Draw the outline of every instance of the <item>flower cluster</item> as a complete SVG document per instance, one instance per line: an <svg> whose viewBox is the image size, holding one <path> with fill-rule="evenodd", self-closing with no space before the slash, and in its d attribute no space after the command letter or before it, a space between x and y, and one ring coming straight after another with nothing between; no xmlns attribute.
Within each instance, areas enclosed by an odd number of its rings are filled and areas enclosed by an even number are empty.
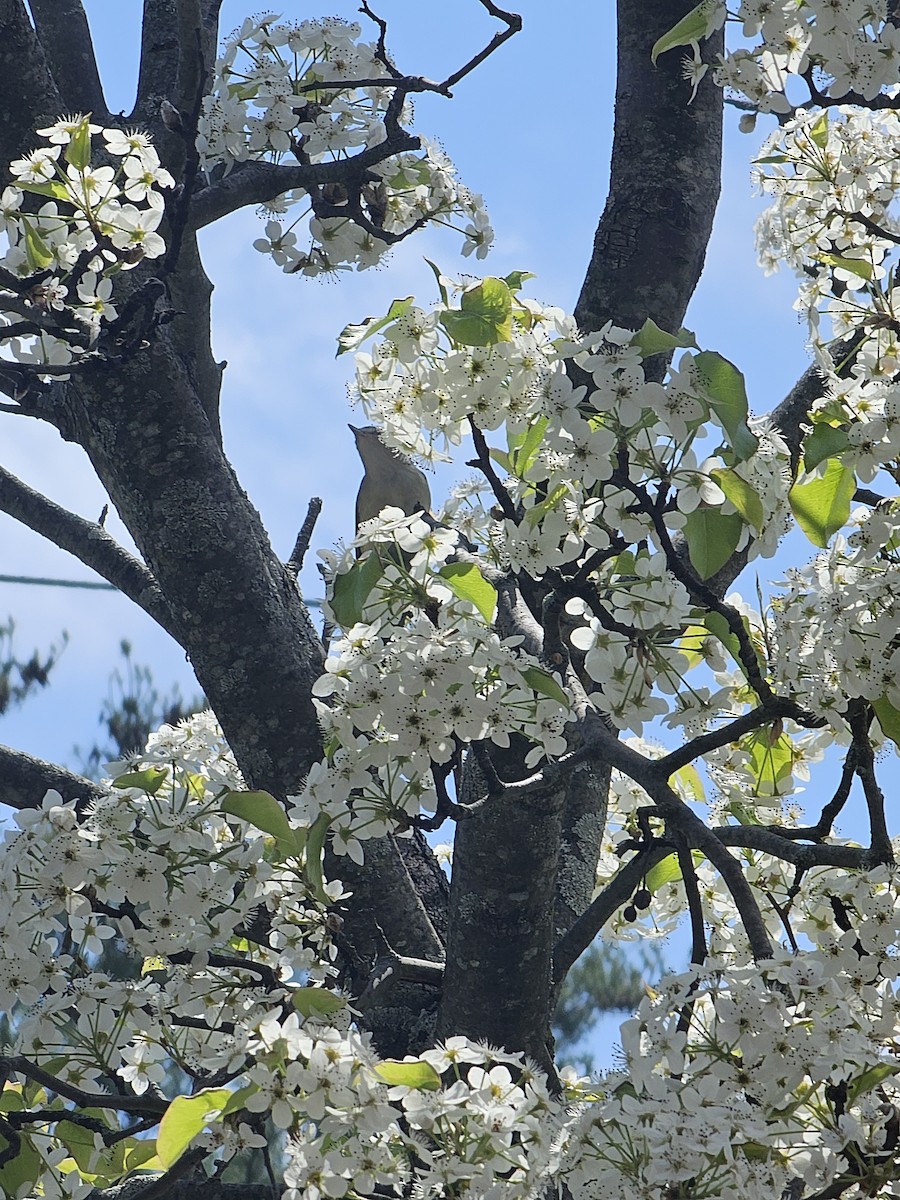
<svg viewBox="0 0 900 1200"><path fill-rule="evenodd" d="M374 46L360 41L361 26L335 18L282 23L270 14L248 19L228 40L217 63L214 89L205 101L199 126L198 147L205 171L230 170L237 162L260 161L291 165L333 163L337 167L349 153L381 144L388 135L386 117L395 91L389 71ZM484 257L494 237L482 201L457 181L453 165L438 147L422 139L422 150L402 150L370 168L361 191L356 195L336 171L333 181L315 185L310 191L296 186L269 203L265 235L253 244L289 273L316 275L351 266L361 269L381 262L391 241L432 219L458 227L465 237L463 253ZM395 119L407 124L413 115L408 101ZM304 247L300 242L299 229L305 225L309 237Z"/></svg>
<svg viewBox="0 0 900 1200"><path fill-rule="evenodd" d="M96 126L86 116L73 116L37 132L47 143L9 166L15 181L0 194L0 229L8 245L0 261L0 340L16 360L26 363L65 364L94 345L103 323L114 321L118 315L111 298L114 274L162 254L166 246L157 230L164 215L163 190L174 185L146 134ZM92 164L92 137L102 135L106 159L119 160L114 166Z"/></svg>
<svg viewBox="0 0 900 1200"><path fill-rule="evenodd" d="M440 786L466 746L479 741L507 747L514 732L534 743L528 764L566 749L562 731L568 716L566 695L554 678L516 644L518 639L503 639L489 625L497 595L475 565L446 564L459 547L456 532L432 530L424 520L389 509L365 527L341 558L328 555L332 614L347 630L333 646L322 677L313 688L329 754L310 772L303 794L293 799L298 813L310 826L324 812L331 819L335 849L361 859L359 840L382 835L438 808ZM349 628L345 595L359 588L368 588Z"/></svg>
<svg viewBox="0 0 900 1200"><path fill-rule="evenodd" d="M506 443L478 450L506 468L507 478L491 496L468 487L441 516L465 535L470 550L479 547L494 570L518 572L537 580L582 572L591 585L564 603L570 644L596 688L590 699L620 727L640 731L643 721L672 712L673 695L682 714L695 710L702 690L683 681L690 664L679 646L677 632L689 624L696 600L674 572L674 539L681 536L703 553L721 536L721 561L743 546L749 555L772 554L788 524L789 456L785 443L773 428L723 404L723 397L743 390L739 373L717 354L684 353L663 384L645 380L642 358L662 347L694 345L689 333L672 339L649 327L636 333L611 326L584 339L568 314L519 296L523 273L464 285L439 277L443 300L429 313L407 301L396 301L387 317L344 330L342 349L356 348L370 333L382 330L382 339L356 359L356 391L368 417L380 427L384 441L399 452L438 459L474 429L476 438L504 430ZM700 463L693 447L716 435L724 442ZM441 559L459 557L447 537Z"/></svg>
<svg viewBox="0 0 900 1200"><path fill-rule="evenodd" d="M269 824L264 815L245 817L267 803L264 794L245 793L232 757L211 714L199 714L177 728L165 726L151 738L145 754L115 779L107 793L83 809L50 791L39 810L21 812L2 843L2 952L0 956L0 1004L7 1011L24 1006L15 1022L15 1051L88 1091L117 1076L139 1094L166 1081L167 1062L210 1075L235 1068L246 1052L247 1027L273 1007L290 1001L289 981L325 981L332 975L326 905L340 895L339 884L317 900L306 885L301 841L293 853L276 853L260 827ZM243 932L261 912L267 913L267 937L248 942ZM123 975L101 967L113 945L129 964ZM65 1062L60 1064L55 1048L76 1036ZM73 1008L78 1011L77 1037L71 1027Z"/></svg>
<svg viewBox="0 0 900 1200"><path fill-rule="evenodd" d="M794 108L787 93L792 77L804 77L810 97L870 101L900 83L900 33L883 0L803 0L802 5L789 0L742 0L734 11L725 0L703 0L663 40L657 51L685 44L694 44L694 58L688 58L684 74L696 84L703 73L696 44L730 20L741 24L743 37L757 42L725 53L714 71L715 82L738 93L759 112L789 113Z"/></svg>
<svg viewBox="0 0 900 1200"><path fill-rule="evenodd" d="M809 566L789 573L786 591L775 600L772 640L778 677L813 711L828 717L841 731L842 717L848 698L861 697L876 704L885 699L892 708L900 708L900 652L897 645L899 564L896 547L900 516L891 505L882 510L857 510L853 518L855 529L848 542L841 536Z"/></svg>

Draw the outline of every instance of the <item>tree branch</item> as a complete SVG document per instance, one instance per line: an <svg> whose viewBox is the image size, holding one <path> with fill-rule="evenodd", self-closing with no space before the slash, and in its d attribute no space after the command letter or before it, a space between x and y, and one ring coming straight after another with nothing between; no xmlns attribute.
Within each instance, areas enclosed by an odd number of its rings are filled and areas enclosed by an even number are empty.
<svg viewBox="0 0 900 1200"><path fill-rule="evenodd" d="M689 88L681 73L680 55L666 54L651 68L650 57L652 44L693 7L692 0L618 0L616 115L608 198L595 235L593 252L574 316L583 331L598 331L610 318L618 325L638 329L649 316L666 331L677 332L701 273L720 188L723 90L704 78L692 104L688 105ZM712 60L724 49L721 30L704 43L704 56Z"/></svg>
<svg viewBox="0 0 900 1200"><path fill-rule="evenodd" d="M143 10L140 65L136 103L129 120L155 125L159 124L158 111L162 99L171 99L175 95L179 63L179 23L177 11L177 0L144 0Z"/></svg>
<svg viewBox="0 0 900 1200"><path fill-rule="evenodd" d="M84 519L54 503L0 466L0 509L70 553L99 574L145 611L175 639L179 640L177 628L168 605L156 581L146 567L117 543L100 525Z"/></svg>
<svg viewBox="0 0 900 1200"><path fill-rule="evenodd" d="M90 780L55 764L0 744L0 782L2 786L0 802L20 811L39 808L45 794L49 790L57 790L65 801L82 801L76 807L81 808L89 802L107 795L107 790Z"/></svg>
<svg viewBox="0 0 900 1200"><path fill-rule="evenodd" d="M0 112L4 113L0 127L0 182L8 182L7 164L35 145L35 129L59 117L64 107L57 88L49 70L44 51L30 22L23 0L0 0Z"/></svg>
<svg viewBox="0 0 900 1200"><path fill-rule="evenodd" d="M88 24L81 0L28 0L39 39L43 48L66 113L91 113L95 121L103 122L108 114Z"/></svg>
<svg viewBox="0 0 900 1200"><path fill-rule="evenodd" d="M353 184L370 168L403 151L419 149L420 139L407 133L402 135L370 147L347 159L311 164L277 165L265 162L250 162L239 165L228 175L193 194L189 216L189 227L195 231L243 207L267 203L287 190L309 188L330 183Z"/></svg>

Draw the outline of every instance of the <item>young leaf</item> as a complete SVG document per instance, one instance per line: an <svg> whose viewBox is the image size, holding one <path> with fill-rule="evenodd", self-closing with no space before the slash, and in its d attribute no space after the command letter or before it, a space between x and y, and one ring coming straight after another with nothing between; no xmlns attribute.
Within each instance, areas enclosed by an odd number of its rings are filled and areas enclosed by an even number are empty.
<svg viewBox="0 0 900 1200"><path fill-rule="evenodd" d="M88 166L90 162L91 141L90 134L90 118L86 115L72 133L64 152L65 160L78 171L84 171Z"/></svg>
<svg viewBox="0 0 900 1200"><path fill-rule="evenodd" d="M383 574L383 566L377 554L370 553L353 564L348 572L337 575L334 580L332 594L329 603L336 622L343 629L347 630L360 621L365 604L375 585Z"/></svg>
<svg viewBox="0 0 900 1200"><path fill-rule="evenodd" d="M677 854L673 853L664 858L648 871L644 881L648 890L654 894L667 884L682 879L682 873Z"/></svg>
<svg viewBox="0 0 900 1200"><path fill-rule="evenodd" d="M295 832L290 825L284 809L274 796L265 791L229 791L222 801L222 811L246 821L251 825L274 838L283 854L288 857L296 852Z"/></svg>
<svg viewBox="0 0 900 1200"><path fill-rule="evenodd" d="M729 559L737 547L744 529L744 522L740 514L723 514L718 508L700 507L687 515L684 527L684 535L687 543L690 560L701 579L707 579L714 575Z"/></svg>
<svg viewBox="0 0 900 1200"><path fill-rule="evenodd" d="M484 347L505 341L510 341L512 337L512 295L508 286L502 279L488 277L474 287L462 293L460 310L447 310L440 316L440 321L451 338L460 345Z"/></svg>
<svg viewBox="0 0 900 1200"><path fill-rule="evenodd" d="M732 631L725 617L720 612L710 611L704 617L704 624L709 632L719 640L743 672L746 674L746 669L740 657L740 644L737 637ZM757 664L761 673L765 675L765 664L761 661L759 653L754 646L754 652ZM746 618L742 618L742 623L749 636L750 632L749 625Z"/></svg>
<svg viewBox="0 0 900 1200"><path fill-rule="evenodd" d="M524 433L515 439L510 438L509 446L510 450L509 460L511 472L522 478L536 458L544 439L549 422L549 417L539 417Z"/></svg>
<svg viewBox="0 0 900 1200"><path fill-rule="evenodd" d="M517 292L527 280L536 277L534 273L526 271L513 271L503 278L503 282L507 285L511 292Z"/></svg>
<svg viewBox="0 0 900 1200"><path fill-rule="evenodd" d="M692 9L665 34L656 41L651 51L651 61L655 67L659 56L671 49L698 42L707 35L711 17L720 5L719 0L703 0Z"/></svg>
<svg viewBox="0 0 900 1200"><path fill-rule="evenodd" d="M709 629L699 625L691 625L685 629L677 644L679 652L687 657L690 669L704 661L705 657L701 648L709 635Z"/></svg>
<svg viewBox="0 0 900 1200"><path fill-rule="evenodd" d="M792 486L789 495L790 506L799 526L814 545L825 548L833 534L843 527L849 517L852 499L856 488L855 474L837 458L828 458L826 462L824 473L801 479Z"/></svg>
<svg viewBox="0 0 900 1200"><path fill-rule="evenodd" d="M53 256L46 243L30 221L23 217L22 222L25 234L25 241L26 257L29 268L34 271L45 270L53 263Z"/></svg>
<svg viewBox="0 0 900 1200"><path fill-rule="evenodd" d="M112 782L112 786L119 789L134 788L141 790L153 796L159 789L168 776L167 771L150 767L139 771L125 773L119 776Z"/></svg>
<svg viewBox="0 0 900 1200"><path fill-rule="evenodd" d="M631 340L631 345L638 347L643 357L646 358L658 353L668 352L678 348L698 348L694 335L688 330L683 328L673 335L661 329L651 318L647 318L641 328L634 335Z"/></svg>
<svg viewBox="0 0 900 1200"><path fill-rule="evenodd" d="M323 904L328 904L332 901L325 890L324 883L323 856L325 839L332 820L327 813L321 812L306 834L306 877L313 895Z"/></svg>
<svg viewBox="0 0 900 1200"><path fill-rule="evenodd" d="M803 455L804 469L811 473L825 459L839 456L849 445L849 438L845 430L825 422L815 424L803 444Z"/></svg>
<svg viewBox="0 0 900 1200"><path fill-rule="evenodd" d="M885 695L872 703L872 707L885 736L894 741L896 746L900 747L900 713Z"/></svg>
<svg viewBox="0 0 900 1200"><path fill-rule="evenodd" d="M745 461L755 453L759 439L750 431L747 421L749 409L743 374L728 360L716 352L703 351L694 356L697 379L710 406L729 438L731 446L738 461Z"/></svg>
<svg viewBox="0 0 900 1200"><path fill-rule="evenodd" d="M705 791L699 772L692 764L687 764L674 773L673 780L679 783L690 798L698 802L704 802L706 798Z"/></svg>
<svg viewBox="0 0 900 1200"><path fill-rule="evenodd" d="M534 691L556 701L565 707L569 707L569 699L553 675L535 666L527 666L521 673L527 685Z"/></svg>
<svg viewBox="0 0 900 1200"><path fill-rule="evenodd" d="M442 302L445 307L448 305L449 301L447 288L444 282L441 270L435 263L427 258L423 259L434 273L438 286Z"/></svg>
<svg viewBox="0 0 900 1200"><path fill-rule="evenodd" d="M526 511L525 516L525 522L531 528L535 528L549 511L555 508L562 497L567 494L569 488L564 484L558 484L545 499Z"/></svg>
<svg viewBox="0 0 900 1200"><path fill-rule="evenodd" d="M291 996L292 1003L299 1013L304 1016L329 1016L345 1008L347 1001L326 988L307 986L293 989Z"/></svg>
<svg viewBox="0 0 900 1200"><path fill-rule="evenodd" d="M386 315L379 317L368 317L358 324L347 324L338 337L338 349L336 353L336 357L348 351L356 349L365 339L405 314L413 304L414 296L404 298L393 301Z"/></svg>
<svg viewBox="0 0 900 1200"><path fill-rule="evenodd" d="M826 108L817 118L812 125L808 126L806 131L811 140L818 148L823 149L827 146L828 136L828 111Z"/></svg>
<svg viewBox="0 0 900 1200"><path fill-rule="evenodd" d="M161 1120L157 1140L157 1153L167 1170L179 1159L193 1140L207 1125L220 1117L223 1109L232 1096L232 1090L225 1088L215 1089L205 1089L192 1096L178 1096L171 1102Z"/></svg>
<svg viewBox="0 0 900 1200"><path fill-rule="evenodd" d="M868 281L872 280L874 276L874 268L871 262L861 258L857 258L828 253L822 253L815 256L817 260L829 266L841 269Z"/></svg>
<svg viewBox="0 0 900 1200"><path fill-rule="evenodd" d="M713 469L709 472L727 498L757 533L761 532L764 520L764 512L761 499L755 489L731 468Z"/></svg>
<svg viewBox="0 0 900 1200"><path fill-rule="evenodd" d="M792 777L793 759L793 742L785 733L778 733L774 736L772 727L764 727L747 735L740 743L741 747L750 752L750 762L754 779L753 795L757 797L767 797L781 795L781 784Z"/></svg>
<svg viewBox="0 0 900 1200"><path fill-rule="evenodd" d="M71 196L68 188L61 181L51 181L39 183L29 182L18 180L16 186L23 191L52 198L58 201L71 202Z"/></svg>
<svg viewBox="0 0 900 1200"><path fill-rule="evenodd" d="M441 1081L437 1071L428 1063L417 1060L411 1061L384 1060L375 1066L375 1072L384 1082L392 1086L405 1086L418 1090L435 1091L440 1089Z"/></svg>
<svg viewBox="0 0 900 1200"><path fill-rule="evenodd" d="M473 603L488 625L493 621L497 603L497 592L493 585L486 580L476 565L464 563L446 563L439 569L439 574L459 598Z"/></svg>

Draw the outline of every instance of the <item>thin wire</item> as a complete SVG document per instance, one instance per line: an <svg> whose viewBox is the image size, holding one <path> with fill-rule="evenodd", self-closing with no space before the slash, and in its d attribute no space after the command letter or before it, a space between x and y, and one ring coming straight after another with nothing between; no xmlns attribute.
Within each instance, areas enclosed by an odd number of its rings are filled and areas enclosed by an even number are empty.
<svg viewBox="0 0 900 1200"><path fill-rule="evenodd" d="M50 578L7 575L0 574L0 583L8 583L89 589L96 590L102 590L119 591L115 586L105 582L54 579ZM318 598L303 599L307 607L321 608L322 600Z"/></svg>

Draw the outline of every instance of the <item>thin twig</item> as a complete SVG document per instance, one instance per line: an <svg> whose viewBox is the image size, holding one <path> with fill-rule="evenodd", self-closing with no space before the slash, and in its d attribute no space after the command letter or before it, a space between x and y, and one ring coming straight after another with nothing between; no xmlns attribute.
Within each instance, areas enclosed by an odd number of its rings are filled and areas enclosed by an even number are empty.
<svg viewBox="0 0 900 1200"><path fill-rule="evenodd" d="M307 513L299 532L293 549L285 567L296 577L302 568L316 522L322 510L323 502L319 497L312 497L309 502Z"/></svg>

